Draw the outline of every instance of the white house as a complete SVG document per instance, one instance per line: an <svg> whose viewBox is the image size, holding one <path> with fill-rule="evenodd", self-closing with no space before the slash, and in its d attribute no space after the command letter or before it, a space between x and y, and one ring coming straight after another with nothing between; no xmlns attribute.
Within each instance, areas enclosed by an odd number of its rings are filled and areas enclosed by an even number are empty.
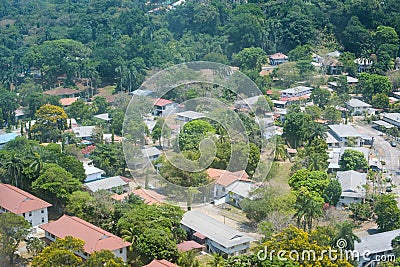
<svg viewBox="0 0 400 267"><path fill-rule="evenodd" d="M366 178L367 174L358 172L353 170L347 171L337 171L336 177L341 185L342 189L342 193L339 201L338 206L347 206L351 203L360 203L364 201L366 196L366 191L365 186L367 182Z"/></svg>
<svg viewBox="0 0 400 267"><path fill-rule="evenodd" d="M313 88L304 86L298 86L296 87L287 89L279 91L280 95L281 93L281 98L291 98L305 96L311 94Z"/></svg>
<svg viewBox="0 0 400 267"><path fill-rule="evenodd" d="M93 130L95 129L95 126L79 126L81 127L77 127L73 128L73 131L76 137L78 138L87 139L91 139L93 134Z"/></svg>
<svg viewBox="0 0 400 267"><path fill-rule="evenodd" d="M400 235L400 229L395 230L364 236L360 236L360 242L355 242L354 245L355 251L357 251L360 256L358 262L358 267L371 266L376 266L379 261L394 261L395 259L393 252L393 248L390 242L395 238Z"/></svg>
<svg viewBox="0 0 400 267"><path fill-rule="evenodd" d="M333 147L337 147L336 145L339 144L339 147L347 146L350 139L354 141L356 146L361 146L363 145L363 141L364 139L362 134L356 130L353 126L349 125L329 125L328 138L327 140L328 146Z"/></svg>
<svg viewBox="0 0 400 267"><path fill-rule="evenodd" d="M382 117L382 120L393 125L397 127L400 127L400 113L384 113Z"/></svg>
<svg viewBox="0 0 400 267"><path fill-rule="evenodd" d="M369 113L369 109L371 108L371 105L358 99L350 99L346 104L346 108L351 111L351 115L361 115Z"/></svg>
<svg viewBox="0 0 400 267"><path fill-rule="evenodd" d="M153 115L158 116L165 116L170 114L178 105L178 104L170 100L165 99L161 98L156 98L158 99L154 99L154 106Z"/></svg>
<svg viewBox="0 0 400 267"><path fill-rule="evenodd" d="M0 184L0 214L4 212L11 212L15 214L20 215L26 220L34 227L48 222L48 207L52 206L51 204L37 197L14 186L7 184Z"/></svg>
<svg viewBox="0 0 400 267"><path fill-rule="evenodd" d="M183 111L185 112L176 113L177 117L177 121L178 120L185 122L188 122L196 119L203 118L204 116L204 114L200 112L192 111Z"/></svg>
<svg viewBox="0 0 400 267"><path fill-rule="evenodd" d="M189 238L194 240L197 242L206 246L206 251L213 253L217 253L221 255L230 256L234 256L246 253L249 251L250 246L250 242L254 241L254 239L239 231L232 228L225 224L197 211L187 211L184 215L181 221L181 225L187 232Z"/></svg>
<svg viewBox="0 0 400 267"><path fill-rule="evenodd" d="M131 244L131 243L124 241L120 238L104 230L81 219L73 216L64 215L57 220L41 226L39 227L45 231L45 238L52 242L53 242L58 238L64 238L67 236L71 236L80 239L84 242L84 251L75 254L85 259L91 254L96 251L107 250L111 251L118 257L122 258L125 263L127 259L127 249Z"/></svg>
<svg viewBox="0 0 400 267"><path fill-rule="evenodd" d="M111 177L93 181L85 183L84 184L90 191L95 192L101 190L105 190L110 192L114 192L123 193L129 191L129 185L127 181L127 180L120 176L113 176L115 177Z"/></svg>
<svg viewBox="0 0 400 267"><path fill-rule="evenodd" d="M270 65L275 66L276 66L283 63L288 62L288 56L282 53L278 53L280 52L273 54L269 56Z"/></svg>
<svg viewBox="0 0 400 267"><path fill-rule="evenodd" d="M83 165L85 172L86 177L85 182L88 182L96 180L101 179L104 174L105 176L105 171L96 167L92 165L86 164L84 163Z"/></svg>
<svg viewBox="0 0 400 267"><path fill-rule="evenodd" d="M335 172L340 170L340 167L339 162L341 157L346 150L349 149L358 151L364 154L364 156L367 162L369 162L370 156L370 151L368 148L364 147L340 147L336 148L333 148L328 150L329 159L328 160L329 165L328 166L328 172Z"/></svg>

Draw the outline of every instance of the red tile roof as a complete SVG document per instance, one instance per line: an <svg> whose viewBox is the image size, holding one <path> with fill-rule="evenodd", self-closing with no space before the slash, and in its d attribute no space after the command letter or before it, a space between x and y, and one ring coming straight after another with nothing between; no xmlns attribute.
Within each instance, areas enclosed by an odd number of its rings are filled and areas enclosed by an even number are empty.
<svg viewBox="0 0 400 267"><path fill-rule="evenodd" d="M72 98L63 98L58 101L60 102L62 106L69 106L73 103L77 101L80 98L74 97Z"/></svg>
<svg viewBox="0 0 400 267"><path fill-rule="evenodd" d="M20 214L40 209L46 208L52 206L51 204L37 197L14 186L7 184L0 184L0 206L11 212L15 214Z"/></svg>
<svg viewBox="0 0 400 267"><path fill-rule="evenodd" d="M59 96L64 95L71 95L76 94L81 92L83 90L77 90L69 88L57 88L55 89L49 90L44 92L44 94L51 95Z"/></svg>
<svg viewBox="0 0 400 267"><path fill-rule="evenodd" d="M151 190L141 188L133 191L132 193L141 198L145 201L143 202L150 205L153 204L162 204L165 199L166 198L162 195L158 194L158 193Z"/></svg>
<svg viewBox="0 0 400 267"><path fill-rule="evenodd" d="M211 168L210 168L206 170L206 172L211 179L216 180L216 184L222 185L223 186L227 186L239 180L249 182L251 182L251 180L247 178L249 177L245 171L230 172L230 171Z"/></svg>
<svg viewBox="0 0 400 267"><path fill-rule="evenodd" d="M201 240L207 239L206 238L206 236L198 232L196 232L192 235L200 239Z"/></svg>
<svg viewBox="0 0 400 267"><path fill-rule="evenodd" d="M154 260L149 264L142 267L179 267L179 266L170 262L166 260Z"/></svg>
<svg viewBox="0 0 400 267"><path fill-rule="evenodd" d="M280 53L276 53L271 55L270 54L269 58L277 60L275 59L288 59L288 56L284 55L286 54Z"/></svg>
<svg viewBox="0 0 400 267"><path fill-rule="evenodd" d="M164 106L174 103L173 101L161 98L158 98L154 100L154 105L159 106Z"/></svg>
<svg viewBox="0 0 400 267"><path fill-rule="evenodd" d="M106 250L114 251L114 250L126 247L131 245L131 243L123 241L122 239L106 231L83 220L79 218L67 215L63 215L62 217L57 220L41 226L39 227L53 235L59 238L64 238L67 236L71 236L82 240L85 242L84 247L85 252L90 254L95 251Z"/></svg>
<svg viewBox="0 0 400 267"><path fill-rule="evenodd" d="M190 250L197 249L201 249L205 248L205 246L198 243L192 240L188 241L184 241L181 243L177 245L179 251L185 252Z"/></svg>

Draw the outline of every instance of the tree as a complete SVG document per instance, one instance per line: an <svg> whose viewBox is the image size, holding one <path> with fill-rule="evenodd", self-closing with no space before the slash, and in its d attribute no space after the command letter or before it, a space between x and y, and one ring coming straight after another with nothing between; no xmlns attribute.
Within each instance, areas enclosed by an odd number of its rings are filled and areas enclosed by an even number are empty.
<svg viewBox="0 0 400 267"><path fill-rule="evenodd" d="M354 235L353 230L356 226L351 222L345 221L337 225L338 231L338 232L333 240L333 242L332 247L336 246L337 247L339 241L341 240L345 240L346 247L342 247L339 249L354 250L354 245L355 241L359 242L361 241L359 237L355 234Z"/></svg>
<svg viewBox="0 0 400 267"><path fill-rule="evenodd" d="M307 191L317 196L321 196L328 185L329 181L327 173L323 171L310 171L306 169L301 169L295 173L290 177L288 182L290 187L295 191L299 191L303 188L307 188Z"/></svg>
<svg viewBox="0 0 400 267"><path fill-rule="evenodd" d="M284 136L289 144L293 147L298 148L296 147L300 146L305 139L307 128L312 122L309 115L302 112L296 107L291 107L287 114L285 118L284 131Z"/></svg>
<svg viewBox="0 0 400 267"><path fill-rule="evenodd" d="M82 182L86 179L86 176L84 166L83 168L83 163L71 155L66 155L61 157L58 161L59 166L63 168L70 173L71 173L73 178L77 179Z"/></svg>
<svg viewBox="0 0 400 267"><path fill-rule="evenodd" d="M257 48L253 47L249 47L251 48L245 48L238 53L233 57L233 61L236 66L240 67L241 70L254 70L261 71L261 66L267 62L267 55L264 50L258 47Z"/></svg>
<svg viewBox="0 0 400 267"><path fill-rule="evenodd" d="M369 102L371 101L374 95L379 94L383 94L388 95L391 90L391 84L387 76L378 75L378 74L361 73L359 76L358 90L362 93L364 98Z"/></svg>
<svg viewBox="0 0 400 267"><path fill-rule="evenodd" d="M23 217L10 212L7 212L0 215L0 246L1 248L0 253L4 258L8 257L12 265L14 262L14 253L17 249L20 242L24 240L24 238L28 235L30 226L29 224Z"/></svg>
<svg viewBox="0 0 400 267"><path fill-rule="evenodd" d="M373 213L370 203L366 202L367 203L352 203L349 205L349 209L352 213L353 220L366 221L372 217Z"/></svg>
<svg viewBox="0 0 400 267"><path fill-rule="evenodd" d="M282 64L281 64L276 68L272 71L272 76L277 78L279 79L281 84L285 87L289 87L290 86L301 79L300 72L297 67L295 62L287 62Z"/></svg>
<svg viewBox="0 0 400 267"><path fill-rule="evenodd" d="M83 265L85 267L97 267L101 266L108 267L124 267L126 266L123 261L122 258L118 257L112 252L108 250L100 250L102 251L97 251L93 252Z"/></svg>
<svg viewBox="0 0 400 267"><path fill-rule="evenodd" d="M342 193L342 189L340 184L338 180L336 179L331 179L329 183L322 193L322 197L324 198L325 203L327 203L333 206L336 206L339 200Z"/></svg>
<svg viewBox="0 0 400 267"><path fill-rule="evenodd" d="M82 123L80 122L91 120L93 116L92 110L88 104L82 100L77 100L70 105L67 110L68 116L71 118L75 118L77 122Z"/></svg>
<svg viewBox="0 0 400 267"><path fill-rule="evenodd" d="M84 251L84 241L74 238L70 236L66 236L65 238L57 238L55 242L44 248L42 252L32 259L32 267L51 267L55 266L66 267L74 267L81 266L82 262L82 258L74 254L78 251Z"/></svg>
<svg viewBox="0 0 400 267"><path fill-rule="evenodd" d="M323 117L330 123L333 124L337 123L341 121L341 117L342 113L334 107L332 106L328 106L330 107L326 107L324 113Z"/></svg>
<svg viewBox="0 0 400 267"><path fill-rule="evenodd" d="M162 145L161 142L161 138L169 138L171 134L171 130L165 122L166 121L162 118L158 118L154 127L151 134L152 135L153 143L155 143L158 139L160 147Z"/></svg>
<svg viewBox="0 0 400 267"><path fill-rule="evenodd" d="M138 238L136 242L136 248L138 252L145 256L149 259L164 259L171 260L175 261L178 257L178 253L176 245L173 241L172 234L167 231L164 231L160 229L145 229L143 233Z"/></svg>
<svg viewBox="0 0 400 267"><path fill-rule="evenodd" d="M6 88L0 87L0 105L2 113L3 114L1 114L6 126L11 126L14 122L14 118L15 110L19 107L16 93L5 89ZM3 127L5 125L0 125Z"/></svg>
<svg viewBox="0 0 400 267"><path fill-rule="evenodd" d="M67 119L68 119L67 115L61 107L56 106L48 104L45 104L39 108L35 114L36 118L36 123L32 126L31 130L34 135L42 142L50 141L57 142L61 136L61 131L67 129Z"/></svg>
<svg viewBox="0 0 400 267"><path fill-rule="evenodd" d="M378 217L376 221L381 232L391 231L400 227L400 211L397 205L397 202L395 196L391 194L381 195L377 196L374 208L373 207L374 212Z"/></svg>
<svg viewBox="0 0 400 267"><path fill-rule="evenodd" d="M43 173L32 184L32 189L39 194L49 201L53 203L60 208L59 204L60 205L64 203L68 198L71 193L81 188L81 182L77 179L73 178L71 174L61 167L55 164L47 164L44 168Z"/></svg>
<svg viewBox="0 0 400 267"><path fill-rule="evenodd" d="M322 201L321 197L316 197L312 196L310 192L308 192L306 188L302 187L297 194L296 201L294 205L294 209L296 210L295 216L297 220L298 227L302 227L305 232L308 228L308 232L312 230L314 220L315 220L322 216Z"/></svg>
<svg viewBox="0 0 400 267"><path fill-rule="evenodd" d="M184 252L179 254L179 257L177 261L177 264L182 267L200 267L200 263L198 259L196 259L196 253L194 250L190 250L186 252Z"/></svg>
<svg viewBox="0 0 400 267"><path fill-rule="evenodd" d="M386 94L382 93L378 93L372 97L372 99L371 103L374 108L385 109L387 109L389 106L389 98Z"/></svg>
<svg viewBox="0 0 400 267"><path fill-rule="evenodd" d="M37 237L30 237L27 241L26 247L28 252L32 254L34 256L36 256L45 248L46 244L43 240Z"/></svg>
<svg viewBox="0 0 400 267"><path fill-rule="evenodd" d="M339 163L341 170L345 171L350 170L357 170L355 171L362 170L366 170L368 167L368 163L363 153L359 151L350 149L346 149L342 155L339 161Z"/></svg>
<svg viewBox="0 0 400 267"><path fill-rule="evenodd" d="M358 56L360 56L367 52L371 44L370 45L371 40L371 36L368 30L361 23L357 16L352 16L343 32L343 36L342 41L346 51L352 52Z"/></svg>
<svg viewBox="0 0 400 267"><path fill-rule="evenodd" d="M339 56L339 61L343 64L343 68L344 72L347 72L349 76L355 77L357 74L358 67L356 61L355 63L356 58L355 54L350 52L346 52L348 51L344 52Z"/></svg>
<svg viewBox="0 0 400 267"><path fill-rule="evenodd" d="M13 155L11 159L4 164L4 165L7 175L11 176L13 179L12 181L17 188L18 186L18 177L20 177L22 173L23 167L24 169L24 164L22 160L20 155ZM24 185L20 185L21 187Z"/></svg>
<svg viewBox="0 0 400 267"><path fill-rule="evenodd" d="M194 151L198 151L200 142L202 140L207 136L215 132L215 128L209 123L203 120L195 120L189 122L184 125L179 135L179 146L182 151L189 150Z"/></svg>
<svg viewBox="0 0 400 267"><path fill-rule="evenodd" d="M105 97L99 96L95 96L92 105L96 107L96 112L93 113L95 114L100 114L105 113L107 112L108 104Z"/></svg>
<svg viewBox="0 0 400 267"><path fill-rule="evenodd" d="M316 103L313 99L314 105L310 105L305 107L305 112L309 115L310 115L312 120L316 120L321 118L322 114L322 110Z"/></svg>

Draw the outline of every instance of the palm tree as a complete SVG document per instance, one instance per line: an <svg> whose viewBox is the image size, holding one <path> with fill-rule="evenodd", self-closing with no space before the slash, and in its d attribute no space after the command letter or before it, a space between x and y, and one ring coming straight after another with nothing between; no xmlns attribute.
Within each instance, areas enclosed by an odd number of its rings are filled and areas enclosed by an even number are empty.
<svg viewBox="0 0 400 267"><path fill-rule="evenodd" d="M221 267L225 266L225 259L220 255L215 253L215 254L211 255L213 256L212 262L211 260L211 265L214 267Z"/></svg>
<svg viewBox="0 0 400 267"><path fill-rule="evenodd" d="M32 155L31 157L33 160L29 167L34 169L34 170L36 174L36 178L39 177L40 173L43 168L44 163L42 157L39 152L32 151L31 153Z"/></svg>
<svg viewBox="0 0 400 267"><path fill-rule="evenodd" d="M322 139L326 139L327 136L326 129L324 126L318 123L312 122L308 128L308 130L306 133L306 139L308 139L308 143L310 144L314 139L318 139L318 138Z"/></svg>
<svg viewBox="0 0 400 267"><path fill-rule="evenodd" d="M355 226L352 222L344 221L344 222L338 225L339 229L339 231L333 241L332 247L337 247L338 244L340 240L343 240L347 242L343 242L347 245L346 247L342 247L342 249L353 250L354 250L354 245L355 241L360 242L360 238L356 235L353 232L353 228L354 230Z"/></svg>
<svg viewBox="0 0 400 267"><path fill-rule="evenodd" d="M298 195L294 207L296 210L295 216L297 219L297 223L298 227L302 227L304 231L312 229L313 223L314 220L322 216L322 205L318 202L307 192L302 191Z"/></svg>
<svg viewBox="0 0 400 267"><path fill-rule="evenodd" d="M281 143L278 143L276 147L275 153L275 157L273 158L276 160L281 160L285 161L287 159L287 155L285 145Z"/></svg>
<svg viewBox="0 0 400 267"><path fill-rule="evenodd" d="M122 237L123 240L131 243L130 248L130 250L133 250L135 242L136 242L137 236L133 227L128 228L130 229L125 229L121 231Z"/></svg>
<svg viewBox="0 0 400 267"><path fill-rule="evenodd" d="M14 184L17 188L18 186L18 177L20 176L24 166L23 162L20 156L14 155L13 156L10 161L6 162L5 164L6 174L14 178Z"/></svg>

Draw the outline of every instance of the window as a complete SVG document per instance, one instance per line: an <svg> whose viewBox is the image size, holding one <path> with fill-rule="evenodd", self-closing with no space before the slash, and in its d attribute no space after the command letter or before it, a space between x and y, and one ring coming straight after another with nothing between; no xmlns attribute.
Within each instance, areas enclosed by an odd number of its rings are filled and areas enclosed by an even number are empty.
<svg viewBox="0 0 400 267"><path fill-rule="evenodd" d="M44 223L45 219L44 221L44 217L42 217L41 222Z"/></svg>
<svg viewBox="0 0 400 267"><path fill-rule="evenodd" d="M222 192L225 192L225 187L222 187Z"/></svg>
<svg viewBox="0 0 400 267"><path fill-rule="evenodd" d="M123 253L123 249L121 247L119 250L120 255L121 254Z"/></svg>
<svg viewBox="0 0 400 267"><path fill-rule="evenodd" d="M29 216L31 217L32 216L32 212L29 212Z"/></svg>
<svg viewBox="0 0 400 267"><path fill-rule="evenodd" d="M23 213L22 216L25 217L25 213Z"/></svg>
<svg viewBox="0 0 400 267"><path fill-rule="evenodd" d="M44 209L43 210L42 208L41 213L44 213Z"/></svg>

